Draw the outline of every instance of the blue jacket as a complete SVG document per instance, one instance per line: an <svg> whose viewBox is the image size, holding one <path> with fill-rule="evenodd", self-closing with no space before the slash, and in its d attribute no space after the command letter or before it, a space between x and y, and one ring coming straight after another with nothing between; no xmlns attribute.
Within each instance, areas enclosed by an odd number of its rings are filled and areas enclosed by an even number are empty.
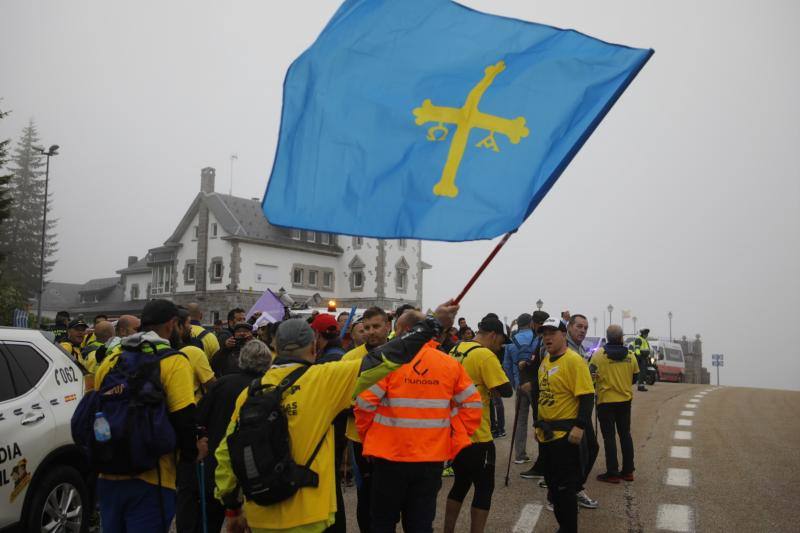
<svg viewBox="0 0 800 533"><path fill-rule="evenodd" d="M503 362L503 367L511 382L515 389L519 386L520 382L519 369L518 363L522 360L528 359L528 349L522 354L513 342L505 345L505 354ZM521 347L525 347L533 342L533 351L538 347L539 339L534 340L534 332L530 329L524 329L513 335Z"/></svg>

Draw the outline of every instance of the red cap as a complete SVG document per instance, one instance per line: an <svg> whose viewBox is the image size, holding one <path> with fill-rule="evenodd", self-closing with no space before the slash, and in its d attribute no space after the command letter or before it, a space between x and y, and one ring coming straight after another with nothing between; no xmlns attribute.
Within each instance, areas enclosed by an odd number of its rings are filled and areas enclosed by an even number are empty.
<svg viewBox="0 0 800 533"><path fill-rule="evenodd" d="M311 328L320 333L331 333L339 331L339 324L334 316L330 314L321 313L311 322Z"/></svg>

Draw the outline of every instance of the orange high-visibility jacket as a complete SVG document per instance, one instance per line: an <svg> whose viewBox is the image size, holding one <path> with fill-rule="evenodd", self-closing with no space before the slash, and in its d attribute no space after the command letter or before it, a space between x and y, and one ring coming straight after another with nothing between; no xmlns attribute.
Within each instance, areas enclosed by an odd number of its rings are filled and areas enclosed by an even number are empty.
<svg viewBox="0 0 800 533"><path fill-rule="evenodd" d="M464 369L455 359L435 348L439 344L432 340L422 348L410 363L397 369L357 397L354 409L357 427L363 444L363 455L399 462L439 462L453 459L461 449L471 444L470 437L480 425L482 413L480 394Z"/></svg>

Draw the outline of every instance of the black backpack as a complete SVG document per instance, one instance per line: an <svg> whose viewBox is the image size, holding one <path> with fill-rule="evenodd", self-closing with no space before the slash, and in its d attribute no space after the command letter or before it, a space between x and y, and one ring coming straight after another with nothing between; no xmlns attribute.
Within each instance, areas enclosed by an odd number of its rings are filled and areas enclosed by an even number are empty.
<svg viewBox="0 0 800 533"><path fill-rule="evenodd" d="M262 384L260 377L254 380L248 388L247 398L241 408L235 429L227 439L233 471L247 499L263 506L274 504L290 498L302 487L318 487L319 477L310 468L325 439L327 432L322 437L305 465L298 465L292 457L287 417L281 405L282 396L309 368L305 364L289 373L277 386Z"/></svg>

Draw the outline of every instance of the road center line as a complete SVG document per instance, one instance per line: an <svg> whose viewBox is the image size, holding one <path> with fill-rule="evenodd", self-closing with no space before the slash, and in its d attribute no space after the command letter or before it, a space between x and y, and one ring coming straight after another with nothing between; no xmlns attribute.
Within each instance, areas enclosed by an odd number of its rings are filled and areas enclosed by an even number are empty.
<svg viewBox="0 0 800 533"><path fill-rule="evenodd" d="M521 511L520 516L512 531L514 533L531 533L535 527L543 507L541 504L535 503L530 504L526 504Z"/></svg>
<svg viewBox="0 0 800 533"><path fill-rule="evenodd" d="M689 532L693 530L693 523L694 521L692 509L688 505L665 504L660 504L658 510L656 528L664 530L682 532Z"/></svg>
<svg viewBox="0 0 800 533"><path fill-rule="evenodd" d="M688 446L672 446L670 451L670 455L672 458L685 459L691 459L692 453L692 448Z"/></svg>
<svg viewBox="0 0 800 533"><path fill-rule="evenodd" d="M675 440L691 440L692 438L692 433L693 432L689 431L675 430L673 436Z"/></svg>
<svg viewBox="0 0 800 533"><path fill-rule="evenodd" d="M692 475L690 469L680 468L668 468L665 480L665 484L672 486L686 487L690 487L692 482Z"/></svg>
<svg viewBox="0 0 800 533"><path fill-rule="evenodd" d="M695 411L687 410L685 411L681 411L680 416L683 416L692 417L695 415Z"/></svg>
<svg viewBox="0 0 800 533"><path fill-rule="evenodd" d="M678 419L677 421L677 425L679 426L688 427L692 426L692 420L686 419Z"/></svg>
<svg viewBox="0 0 800 533"><path fill-rule="evenodd" d="M690 403L695 403L695 404L700 402L700 400L698 399L693 398L688 401Z"/></svg>
<svg viewBox="0 0 800 533"><path fill-rule="evenodd" d="M685 407L687 409L696 409L697 407L697 405L695 404L686 404Z"/></svg>

